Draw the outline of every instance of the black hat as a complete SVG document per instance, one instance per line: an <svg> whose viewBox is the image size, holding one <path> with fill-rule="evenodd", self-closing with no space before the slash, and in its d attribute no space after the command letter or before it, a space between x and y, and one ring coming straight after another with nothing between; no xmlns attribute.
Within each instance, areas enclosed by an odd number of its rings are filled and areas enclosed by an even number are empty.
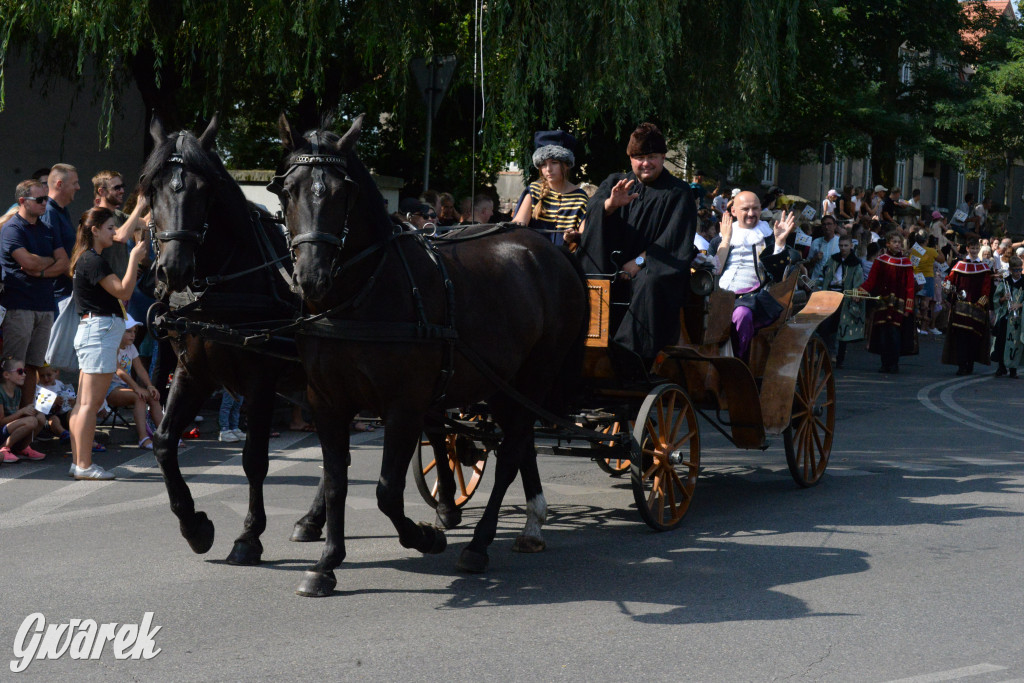
<svg viewBox="0 0 1024 683"><path fill-rule="evenodd" d="M534 166L539 168L547 159L554 159L565 162L570 168L574 166L575 159L573 151L577 142L570 133L560 130L552 131L539 131L535 133L534 140L535 151L532 158Z"/></svg>
<svg viewBox="0 0 1024 683"><path fill-rule="evenodd" d="M399 211L402 215L417 214L426 218L434 210L427 205L420 202L417 198L408 197L401 200L399 204Z"/></svg>

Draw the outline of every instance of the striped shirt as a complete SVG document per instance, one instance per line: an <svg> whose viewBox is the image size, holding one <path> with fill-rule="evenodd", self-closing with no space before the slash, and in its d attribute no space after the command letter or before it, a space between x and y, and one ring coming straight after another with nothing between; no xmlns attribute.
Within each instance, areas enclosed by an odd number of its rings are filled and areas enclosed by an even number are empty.
<svg viewBox="0 0 1024 683"><path fill-rule="evenodd" d="M542 184L539 180L530 184L523 198L528 191L534 206L541 201L541 210L538 219L531 218L529 225L533 229L564 230L569 229L578 230L586 216L588 197L581 187L564 194L549 189L542 202L540 199ZM552 234L552 240L557 244L563 244L562 234Z"/></svg>

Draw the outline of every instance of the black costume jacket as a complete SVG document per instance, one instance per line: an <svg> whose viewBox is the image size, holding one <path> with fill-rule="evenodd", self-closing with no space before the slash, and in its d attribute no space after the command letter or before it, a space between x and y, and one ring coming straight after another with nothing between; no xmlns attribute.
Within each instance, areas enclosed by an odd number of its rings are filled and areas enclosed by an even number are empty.
<svg viewBox="0 0 1024 683"><path fill-rule="evenodd" d="M577 255L584 271L590 274L614 274L622 264L646 252L646 265L632 282L629 310L613 336L614 342L637 353L642 359L653 359L661 349L677 340L679 332L679 310L684 302L689 282L690 265L695 250L694 241L697 225L697 211L691 188L664 169L650 186L639 182L633 173L609 175L588 204L586 225ZM635 181L631 193L639 192L639 197L610 214L605 214L604 205L615 184L624 178ZM621 252L615 263L612 259L612 252Z"/></svg>

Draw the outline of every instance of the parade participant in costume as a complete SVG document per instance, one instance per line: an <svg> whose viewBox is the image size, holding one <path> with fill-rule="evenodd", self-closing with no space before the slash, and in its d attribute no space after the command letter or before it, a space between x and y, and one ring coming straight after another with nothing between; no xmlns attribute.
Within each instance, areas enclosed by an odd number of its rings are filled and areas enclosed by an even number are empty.
<svg viewBox="0 0 1024 683"><path fill-rule="evenodd" d="M988 312L991 307L992 275L989 265L979 260L979 241L973 238L967 244L968 256L954 265L946 279L947 300L950 307L950 313L941 363L958 366L957 376L972 374L975 362L990 364L990 333Z"/></svg>
<svg viewBox="0 0 1024 683"><path fill-rule="evenodd" d="M718 262L722 265L719 287L743 296L737 296L732 317L734 329L734 348L736 357L745 358L755 331L772 323L782 312L782 308L765 287L772 281L780 281L791 258L786 246L786 240L795 228L795 216L787 212L775 223L773 245L767 246L765 233L759 228L761 210L759 198L753 192L741 192L733 200L729 211L724 215L721 233L722 240L717 253Z"/></svg>
<svg viewBox="0 0 1024 683"><path fill-rule="evenodd" d="M1008 371L1010 378L1018 378L1017 372L1024 355L1024 328L1021 311L1024 306L1024 278L1022 274L1022 259L1014 256L1009 259L1009 271L1007 276L999 280L996 286L993 300L995 305L996 323L993 335L992 359L998 363L997 376L1006 376Z"/></svg>
<svg viewBox="0 0 1024 683"><path fill-rule="evenodd" d="M898 363L900 355L917 355L918 349L913 314L916 288L911 260L902 253L902 237L900 231L891 231L885 237L885 252L878 255L866 279L858 290L881 298L883 300L868 313L866 326L867 350L881 356L880 373L899 373Z"/></svg>
<svg viewBox="0 0 1024 683"><path fill-rule="evenodd" d="M819 331L835 360L836 367L841 368L845 359L847 342L864 339L864 300L854 297L845 297L840 309L834 313L821 324ZM853 252L852 237L840 237L838 254L831 255L824 265L822 278L816 284L820 290L843 292L855 290L861 286L865 279L860 259Z"/></svg>
<svg viewBox="0 0 1024 683"><path fill-rule="evenodd" d="M540 171L540 178L529 185L520 198L513 221L540 230L559 230L549 235L556 244L578 244L586 214L588 198L584 190L569 181L568 172L575 165L574 150L576 142L572 135L563 130L537 132L534 137L533 165Z"/></svg>
<svg viewBox="0 0 1024 683"><path fill-rule="evenodd" d="M620 284L630 289L628 310L613 336L613 355L616 347L638 355L647 369L662 347L677 342L679 333L679 313L687 291L697 223L697 209L690 187L663 168L667 147L664 136L654 124L642 123L632 134L626 151L632 167L632 172L612 174L602 183L587 207L587 223L577 255L585 273L614 273L621 270Z"/></svg>

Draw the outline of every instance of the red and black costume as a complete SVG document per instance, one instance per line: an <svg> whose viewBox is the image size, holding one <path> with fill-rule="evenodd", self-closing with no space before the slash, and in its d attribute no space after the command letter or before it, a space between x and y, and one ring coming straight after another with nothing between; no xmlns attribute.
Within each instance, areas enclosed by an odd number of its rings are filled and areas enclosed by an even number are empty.
<svg viewBox="0 0 1024 683"><path fill-rule="evenodd" d="M869 293L882 298L881 302L868 302L869 307L866 324L867 351L881 355L882 372L898 372L898 360L901 355L914 355L918 353L917 338L913 315L916 285L911 261L906 256L883 253L876 258L868 276L860 288Z"/></svg>
<svg viewBox="0 0 1024 683"><path fill-rule="evenodd" d="M991 307L992 274L988 264L971 261L959 261L951 270L946 280L951 286L948 297L951 308L942 357L943 364L958 365L957 375L972 374L974 362L989 364L990 334L989 311Z"/></svg>

